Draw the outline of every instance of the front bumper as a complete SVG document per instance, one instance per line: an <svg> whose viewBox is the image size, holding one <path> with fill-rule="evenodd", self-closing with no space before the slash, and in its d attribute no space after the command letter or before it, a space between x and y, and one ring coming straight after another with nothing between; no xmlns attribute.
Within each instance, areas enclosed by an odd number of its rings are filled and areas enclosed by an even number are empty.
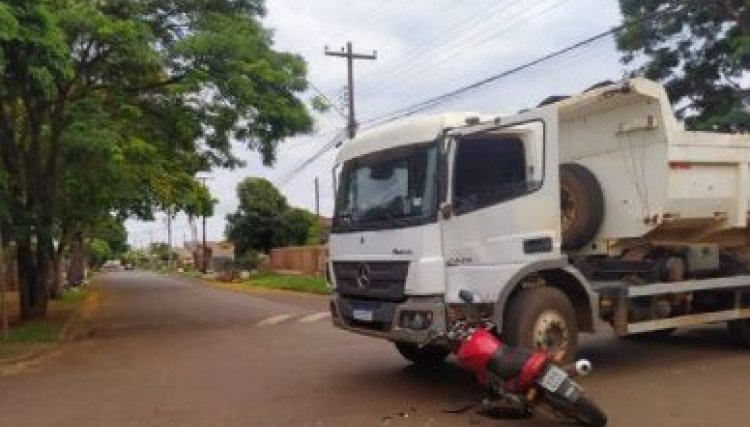
<svg viewBox="0 0 750 427"><path fill-rule="evenodd" d="M424 342L446 331L446 313L444 299L440 296L416 296L408 297L402 302L376 301L342 296L333 291L331 298L331 312L334 325L345 330L363 335L395 341L419 343ZM420 312L431 313L431 322L429 326L420 330L406 328L399 324L403 312ZM372 321L355 320L353 312L363 308L372 312Z"/></svg>

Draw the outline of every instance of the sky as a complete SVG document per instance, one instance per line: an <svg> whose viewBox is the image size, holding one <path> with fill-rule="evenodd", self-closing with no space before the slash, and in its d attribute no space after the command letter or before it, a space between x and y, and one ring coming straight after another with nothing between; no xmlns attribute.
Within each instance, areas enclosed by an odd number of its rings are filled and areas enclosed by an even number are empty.
<svg viewBox="0 0 750 427"><path fill-rule="evenodd" d="M343 110L346 81L345 59L324 55L325 46L336 51L351 40L356 52L367 53L377 52L377 59L354 61L355 104L357 121L363 122L499 73L608 30L621 23L618 0L267 0L264 24L274 32L274 49L300 54L307 61L309 81ZM237 209L236 185L247 176L265 177L278 186L291 205L315 211L314 180L320 178L320 215L330 216L333 208L332 172L336 150L331 149L303 168L298 167L320 150L345 127L345 119L334 108L323 114L314 113L316 128L311 134L290 138L279 145L277 163L271 168L263 167L258 154L235 143L235 151L248 165L235 170L214 170L208 176L207 184L218 203L214 217L207 219L207 239L223 240L226 215ZM507 114L536 105L547 96L577 93L601 81L621 79L625 71L611 36L588 46L495 82L422 113L431 114L449 111L471 111L494 114ZM167 224L163 213L153 222L128 221L129 243L135 247L143 247L151 242L167 241ZM181 246L183 242L201 236L200 224L190 225L184 216L178 215L172 223L173 245ZM311 90L300 96L307 101L316 94Z"/></svg>

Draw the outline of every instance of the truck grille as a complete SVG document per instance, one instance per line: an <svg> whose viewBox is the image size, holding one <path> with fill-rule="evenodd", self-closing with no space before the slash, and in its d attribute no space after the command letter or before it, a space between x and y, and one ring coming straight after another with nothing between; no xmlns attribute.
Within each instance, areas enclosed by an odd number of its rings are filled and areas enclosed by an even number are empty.
<svg viewBox="0 0 750 427"><path fill-rule="evenodd" d="M338 293L343 296L359 297L369 299L392 301L400 301L404 299L404 288L408 270L408 262L333 262L333 267Z"/></svg>

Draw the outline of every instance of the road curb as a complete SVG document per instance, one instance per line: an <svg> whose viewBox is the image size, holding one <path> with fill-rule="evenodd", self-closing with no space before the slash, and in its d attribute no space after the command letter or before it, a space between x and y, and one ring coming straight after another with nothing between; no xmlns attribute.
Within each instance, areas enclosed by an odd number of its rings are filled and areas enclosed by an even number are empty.
<svg viewBox="0 0 750 427"><path fill-rule="evenodd" d="M60 349L63 343L77 340L89 336L91 332L91 328L88 323L91 313L98 303L101 298L100 294L93 289L89 288L89 292L79 306L75 308L66 320L61 330L58 334L57 340L42 348L16 357L0 360L0 376L10 374L17 371L24 366L56 352Z"/></svg>
<svg viewBox="0 0 750 427"><path fill-rule="evenodd" d="M260 295L276 294L279 295L289 295L316 298L327 298L327 295L301 291L282 289L276 289L250 285L244 282L224 282L213 279L209 279L200 277L193 277L177 273L167 274L170 277L187 281L210 288L243 294Z"/></svg>
<svg viewBox="0 0 750 427"><path fill-rule="evenodd" d="M249 294L258 296L269 295L287 295L297 297L305 297L313 299L327 299L330 295L301 291L284 289L268 288L240 282L232 282L228 283L203 279L198 279L206 286L213 288L232 292Z"/></svg>
<svg viewBox="0 0 750 427"><path fill-rule="evenodd" d="M92 317L90 316L101 300L101 293L93 288L89 288L88 294L80 305L74 311L68 319L60 332L58 336L58 341L61 342L73 341L87 337L91 334L92 329L88 321Z"/></svg>
<svg viewBox="0 0 750 427"><path fill-rule="evenodd" d="M81 319L82 307L91 296L87 296L81 305L75 309L71 316L68 318L63 327L58 335L58 341L61 342L70 341L74 340L77 335L82 329L82 323L83 323Z"/></svg>
<svg viewBox="0 0 750 427"><path fill-rule="evenodd" d="M67 319L58 335L57 340L37 350L11 358L0 360L0 376L15 372L23 365L28 364L53 353L60 349L61 345L65 342L72 341L89 335L90 329L85 321L87 313L85 309L90 305L94 291L89 291L89 293L81 303L74 310Z"/></svg>
<svg viewBox="0 0 750 427"><path fill-rule="evenodd" d="M26 363L31 362L47 354L51 353L57 349L60 345L59 341L54 343L50 344L50 347L39 350L13 358L7 359L0 361L0 375L4 374L4 371L12 369L18 365Z"/></svg>

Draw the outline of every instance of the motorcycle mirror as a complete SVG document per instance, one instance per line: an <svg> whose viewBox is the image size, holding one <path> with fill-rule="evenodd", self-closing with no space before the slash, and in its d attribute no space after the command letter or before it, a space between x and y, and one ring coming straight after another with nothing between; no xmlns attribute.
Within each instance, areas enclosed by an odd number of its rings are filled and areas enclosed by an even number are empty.
<svg viewBox="0 0 750 427"><path fill-rule="evenodd" d="M474 297L473 293L467 290L463 289L459 291L459 298L464 302L468 304L470 304L474 302Z"/></svg>

